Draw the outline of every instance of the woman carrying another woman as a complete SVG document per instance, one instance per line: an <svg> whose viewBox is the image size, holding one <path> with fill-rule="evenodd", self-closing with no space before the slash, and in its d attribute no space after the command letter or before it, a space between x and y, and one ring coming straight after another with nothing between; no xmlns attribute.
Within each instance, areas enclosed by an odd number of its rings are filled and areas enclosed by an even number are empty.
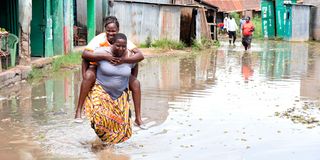
<svg viewBox="0 0 320 160"><path fill-rule="evenodd" d="M115 42L114 38L115 34L119 32L119 23L116 17L112 16L104 18L105 32L106 33L102 33L93 38L90 42L86 47L83 53L82 71L83 79L81 85L79 98L75 116L76 119L81 118L82 108L86 97L93 86L96 80L96 69L97 65L96 65L95 61L106 60L115 65L118 65L124 63L136 63L144 59L144 58L140 50L131 42L127 40L127 48L134 53L132 57L115 57L108 54L102 54L98 55L93 59L89 59L83 55L93 54L96 49L100 47L105 47L109 46ZM141 94L140 83L137 79L138 69L138 65L135 66L129 80L129 88L132 92L133 99L135 111L135 123L140 126L142 123L140 111L141 109ZM105 53L105 52L100 50L100 52Z"/></svg>
<svg viewBox="0 0 320 160"><path fill-rule="evenodd" d="M135 67L136 64L124 63L117 65L115 65L106 60L97 61L97 71L96 82L86 98L84 104L85 112L91 123L91 126L102 141L113 144L123 142L130 138L132 134L132 129L129 108L129 92L128 85L131 74L131 70ZM100 56L101 57L108 55L118 58L127 58L133 55L127 49L127 39L125 35L121 33L117 33L114 37L114 43L108 47L101 47L95 50L94 54L90 53L84 53L82 56L93 60Z"/></svg>

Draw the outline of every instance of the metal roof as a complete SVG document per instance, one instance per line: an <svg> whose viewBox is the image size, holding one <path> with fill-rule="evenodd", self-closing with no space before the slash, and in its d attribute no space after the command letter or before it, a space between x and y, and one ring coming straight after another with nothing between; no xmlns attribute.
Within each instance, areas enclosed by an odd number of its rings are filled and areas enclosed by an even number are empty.
<svg viewBox="0 0 320 160"><path fill-rule="evenodd" d="M204 3L210 5L217 6L221 12L233 12L249 10L260 10L260 0L202 0L199 2Z"/></svg>
<svg viewBox="0 0 320 160"><path fill-rule="evenodd" d="M124 0L114 0L114 2L132 3L141 4L159 5L164 6L172 6L185 7L200 8L200 6L193 4L178 4L164 3L160 3L154 2L150 0L151 1L140 1Z"/></svg>

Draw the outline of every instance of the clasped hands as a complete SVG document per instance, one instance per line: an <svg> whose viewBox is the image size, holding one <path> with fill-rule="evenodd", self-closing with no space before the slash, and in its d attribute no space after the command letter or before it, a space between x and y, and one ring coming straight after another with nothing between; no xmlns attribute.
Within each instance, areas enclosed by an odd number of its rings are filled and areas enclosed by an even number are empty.
<svg viewBox="0 0 320 160"><path fill-rule="evenodd" d="M113 54L109 52L104 50L105 51L100 50L99 51L95 51L94 54L97 54L101 56L99 56L100 58L98 59L103 60L105 60L110 62L111 64L115 65L119 65L127 62L125 57L119 57L113 56ZM127 52L123 54L127 54L128 51L125 51Z"/></svg>
<svg viewBox="0 0 320 160"><path fill-rule="evenodd" d="M123 63L124 63L125 59L124 61L125 58L121 57L115 57L111 55L110 56L109 54L105 56L105 60L109 61L110 63L115 65L119 65Z"/></svg>

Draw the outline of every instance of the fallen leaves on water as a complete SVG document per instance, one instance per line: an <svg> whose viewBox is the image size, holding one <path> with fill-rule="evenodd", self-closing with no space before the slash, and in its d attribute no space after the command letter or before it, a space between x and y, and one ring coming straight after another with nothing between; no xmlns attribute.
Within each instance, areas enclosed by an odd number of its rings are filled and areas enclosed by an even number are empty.
<svg viewBox="0 0 320 160"><path fill-rule="evenodd" d="M246 141L248 140L243 138L239 140L246 142L244 141Z"/></svg>
<svg viewBox="0 0 320 160"><path fill-rule="evenodd" d="M45 140L46 136L45 138L45 133L40 133L38 136L38 140L41 141Z"/></svg>
<svg viewBox="0 0 320 160"><path fill-rule="evenodd" d="M289 108L286 110L282 112L276 112L273 114L277 117L279 117L289 119L294 123L306 125L307 129L311 129L317 126L320 126L320 106L319 102L301 102L300 100L301 104L300 106L296 106Z"/></svg>

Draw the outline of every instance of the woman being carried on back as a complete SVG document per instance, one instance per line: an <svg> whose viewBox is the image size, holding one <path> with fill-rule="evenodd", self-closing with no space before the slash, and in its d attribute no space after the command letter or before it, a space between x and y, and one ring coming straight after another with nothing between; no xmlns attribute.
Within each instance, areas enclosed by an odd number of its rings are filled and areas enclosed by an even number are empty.
<svg viewBox="0 0 320 160"><path fill-rule="evenodd" d="M83 53L83 57L82 70L83 79L81 85L79 98L75 116L76 119L81 118L81 114L83 109L83 104L86 97L94 84L96 80L96 72L97 66L95 61L106 60L115 65L118 65L124 63L136 63L144 59L144 58L140 50L131 42L127 40L127 48L134 53L131 57L116 57L109 54L102 54L106 52L100 50L101 54L93 54L97 48L109 46L115 42L114 38L115 34L119 32L119 23L116 17L110 16L105 18L104 22L105 24L105 33L102 33L93 38L90 42L86 47ZM132 92L133 99L135 111L135 122L138 126L142 124L140 109L141 111L141 94L140 83L137 79L138 69L138 64L132 70L131 75L129 79L129 88ZM89 58L85 55L96 55Z"/></svg>
<svg viewBox="0 0 320 160"><path fill-rule="evenodd" d="M130 138L132 134L132 129L130 117L129 93L128 84L131 74L132 69L134 68L136 64L124 63L118 65L114 65L110 62L106 60L97 61L97 71L96 82L86 98L84 104L85 108L85 112L91 123L92 128L94 129L96 133L103 142L114 144L123 142ZM127 50L127 39L125 35L121 33L117 33L114 37L114 43L110 46L97 48L94 53L85 53L82 55L88 59L93 60L100 56L101 58L107 54L117 58L127 58L132 56L131 52Z"/></svg>

